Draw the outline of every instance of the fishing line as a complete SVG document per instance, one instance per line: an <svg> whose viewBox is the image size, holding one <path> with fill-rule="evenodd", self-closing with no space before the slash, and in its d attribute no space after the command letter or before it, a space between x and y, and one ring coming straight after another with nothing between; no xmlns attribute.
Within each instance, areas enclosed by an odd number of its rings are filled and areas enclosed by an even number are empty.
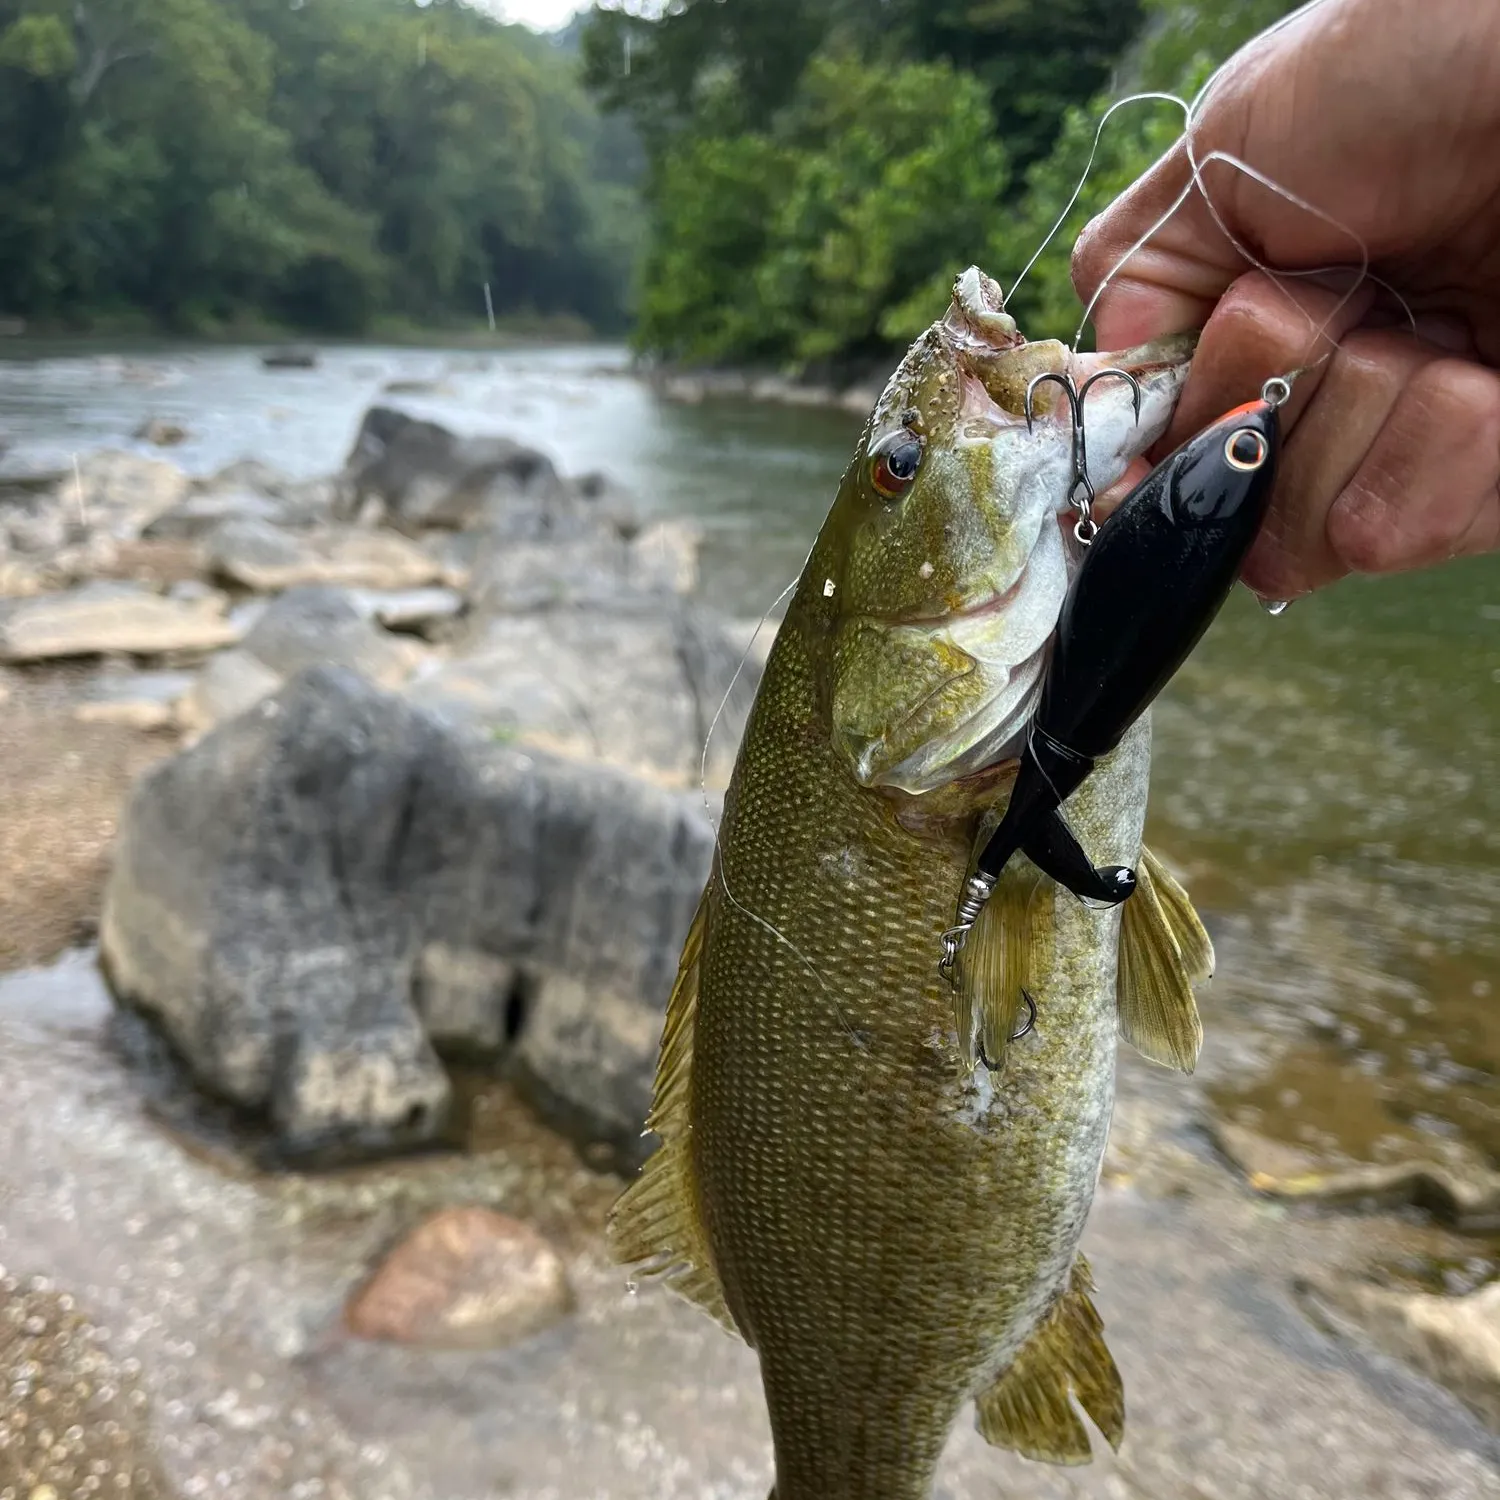
<svg viewBox="0 0 1500 1500"><path fill-rule="evenodd" d="M1353 228L1231 153L1215 150L1198 159L1193 132L1214 88L1232 68L1241 65L1248 54L1327 0L1310 0L1254 37L1211 73L1189 103L1171 92L1145 91L1114 102L1099 119L1085 167L1064 209L1009 290L1012 297L1061 229L1084 191L1096 162L1105 126L1118 111L1137 102L1173 103L1184 115L1184 128L1180 139L1190 166L1191 178L1167 209L1114 264L1091 297L1071 343L1075 354L1100 297L1124 268L1173 217L1196 189L1227 243L1249 264L1262 272L1313 328L1313 343L1328 338L1327 331L1364 283L1370 281L1397 301L1412 333L1417 333L1414 311L1399 290L1370 270L1369 246ZM1206 186L1204 169L1214 161L1223 162L1300 209L1348 236L1359 249L1359 268L1344 265L1285 270L1263 261L1233 233ZM1353 272L1351 285L1320 324L1314 325L1311 317L1279 279L1323 277L1339 271ZM1327 339L1333 349L1293 375L1325 362L1339 346L1339 340Z"/></svg>

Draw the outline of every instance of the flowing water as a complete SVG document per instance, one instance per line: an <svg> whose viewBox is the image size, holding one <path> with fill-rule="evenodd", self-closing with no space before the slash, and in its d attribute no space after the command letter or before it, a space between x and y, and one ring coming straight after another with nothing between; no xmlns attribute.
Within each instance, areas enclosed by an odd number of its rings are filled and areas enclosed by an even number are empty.
<svg viewBox="0 0 1500 1500"><path fill-rule="evenodd" d="M1208 1076L1219 1108L1263 1133L1358 1162L1424 1154L1500 1166L1500 558L1481 559L1406 578L1347 581L1272 618L1237 595L1159 709L1151 839L1186 874L1220 941L1221 972L1205 1001L1206 1024L1239 1039ZM76 452L132 444L130 434L149 416L182 423L190 437L168 456L197 473L253 456L300 477L338 468L367 406L383 400L465 431L504 433L547 449L567 471L602 469L632 486L646 511L696 516L708 529L703 569L708 596L738 615L757 615L795 574L850 453L859 422L848 414L736 403L667 404L631 376L623 352L602 348L522 349L480 354L362 347L323 349L317 371L265 371L255 349L28 350L13 344L0 359L0 440L14 444L0 464L66 467Z"/></svg>

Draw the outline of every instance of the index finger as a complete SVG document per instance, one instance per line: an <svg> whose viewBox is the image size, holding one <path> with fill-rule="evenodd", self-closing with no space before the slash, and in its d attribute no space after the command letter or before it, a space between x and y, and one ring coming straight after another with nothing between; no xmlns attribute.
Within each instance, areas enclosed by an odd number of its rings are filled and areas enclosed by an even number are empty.
<svg viewBox="0 0 1500 1500"><path fill-rule="evenodd" d="M1195 181L1185 144L1180 141L1156 165L1087 226L1079 238L1071 261L1075 290L1086 307L1099 295L1092 314L1098 348L1123 348L1203 326L1222 295L1246 269L1246 261L1219 226Z"/></svg>

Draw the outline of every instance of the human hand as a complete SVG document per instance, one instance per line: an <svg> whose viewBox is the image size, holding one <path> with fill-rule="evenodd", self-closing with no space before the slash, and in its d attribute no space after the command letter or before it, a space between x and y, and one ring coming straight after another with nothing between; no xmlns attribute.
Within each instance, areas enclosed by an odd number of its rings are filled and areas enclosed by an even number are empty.
<svg viewBox="0 0 1500 1500"><path fill-rule="evenodd" d="M1321 220L1224 163L1210 163L1202 174L1215 208L1236 239L1278 271L1359 263L1359 249L1341 223L1365 241L1372 271L1399 291L1416 316L1416 333L1387 310L1370 282L1345 301L1353 274L1276 281L1247 267L1198 190L1111 281L1094 310L1099 348L1118 348L1197 326L1204 330L1192 373L1163 453L1258 391L1265 378L1305 367L1283 412L1284 445L1269 516L1244 568L1245 581L1266 598L1293 598L1351 572L1399 571L1500 547L1500 6L1464 0L1327 0L1247 51L1216 83L1193 131L1198 162L1217 149L1238 157L1330 216ZM1074 282L1085 301L1192 179L1181 143L1086 229L1073 256Z"/></svg>

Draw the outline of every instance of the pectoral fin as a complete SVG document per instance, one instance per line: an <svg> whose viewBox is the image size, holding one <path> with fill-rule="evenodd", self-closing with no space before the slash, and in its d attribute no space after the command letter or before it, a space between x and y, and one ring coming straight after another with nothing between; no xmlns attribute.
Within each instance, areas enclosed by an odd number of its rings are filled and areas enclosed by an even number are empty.
<svg viewBox="0 0 1500 1500"><path fill-rule="evenodd" d="M1088 1433L1069 1397L1074 1397L1114 1449L1118 1449L1124 1434L1124 1399L1121 1378L1103 1338L1103 1324L1089 1297L1094 1282L1082 1255L1074 1264L1070 1286L1006 1372L977 1398L977 1426L983 1438L992 1445L1014 1451L1030 1459L1064 1465L1083 1465L1092 1459Z"/></svg>
<svg viewBox="0 0 1500 1500"><path fill-rule="evenodd" d="M977 917L960 953L955 1015L960 1054L969 1070L982 1060L992 1071L1002 1068L1012 1039L1022 1027L1027 1005L1023 993L1028 983L1027 909L1039 879L1033 871L1008 867Z"/></svg>
<svg viewBox="0 0 1500 1500"><path fill-rule="evenodd" d="M662 1144L612 1210L608 1229L611 1248L618 1261L637 1267L640 1275L663 1278L679 1293L702 1308L730 1332L737 1332L709 1253L688 1151L689 1131L688 1108L700 959L706 924L709 892L705 890L687 937L666 1015L648 1127L660 1136Z"/></svg>
<svg viewBox="0 0 1500 1500"><path fill-rule="evenodd" d="M1193 983L1213 972L1212 945L1185 892L1151 853L1143 847L1137 889L1124 908L1121 930L1117 998L1120 1035L1148 1059L1187 1074L1194 1070L1202 1041L1202 1029L1193 992Z"/></svg>

